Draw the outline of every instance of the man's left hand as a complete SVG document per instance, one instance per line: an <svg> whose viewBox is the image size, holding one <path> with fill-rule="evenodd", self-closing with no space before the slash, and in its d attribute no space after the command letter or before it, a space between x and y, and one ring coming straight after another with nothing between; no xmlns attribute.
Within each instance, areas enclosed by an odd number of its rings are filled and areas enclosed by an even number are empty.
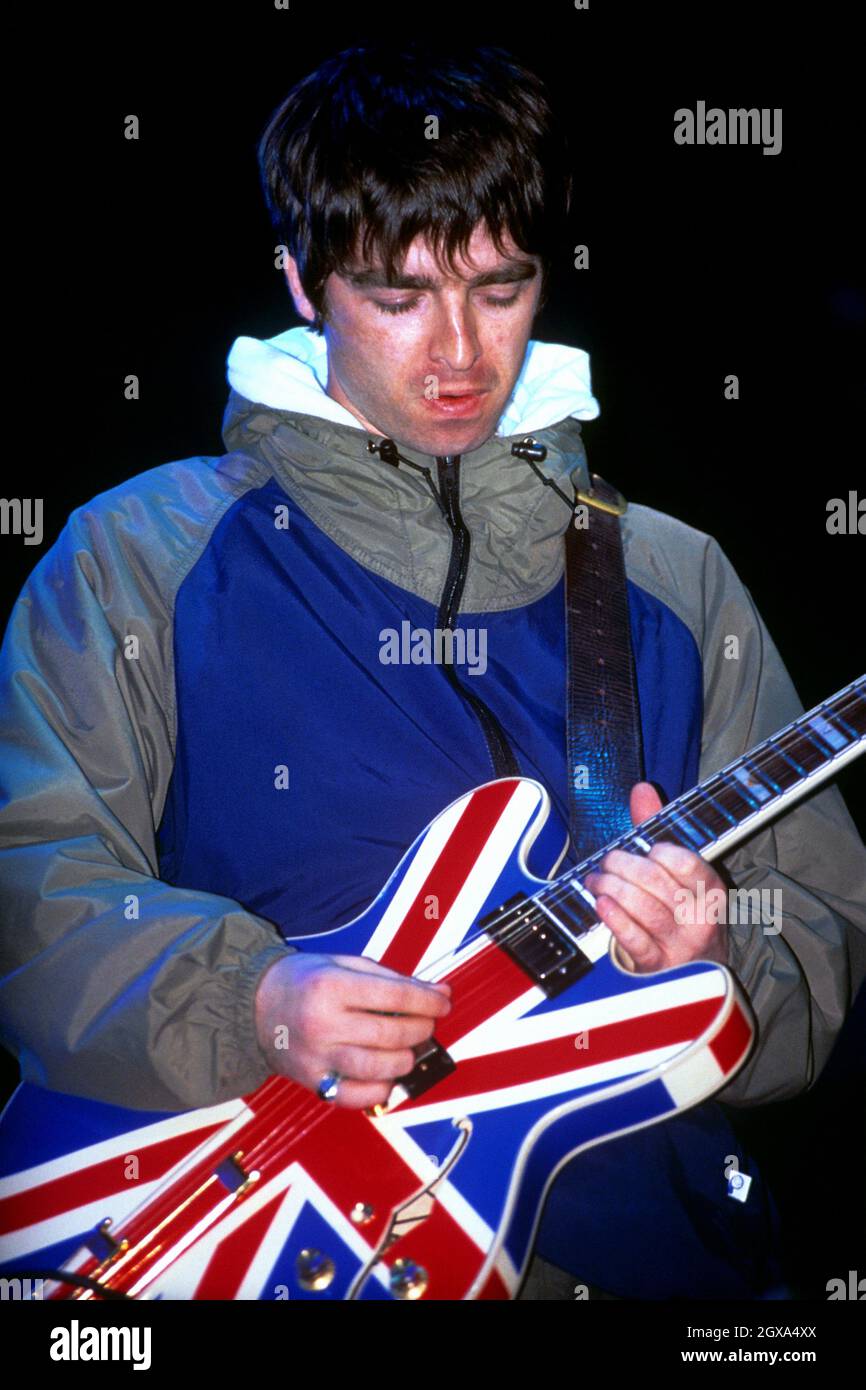
<svg viewBox="0 0 866 1390"><path fill-rule="evenodd" d="M648 854L612 849L584 882L596 900L597 914L613 932L629 967L638 973L649 973L701 959L728 965L728 930L724 920L727 891L719 875L697 854L674 843L657 843ZM661 800L652 785L643 781L632 788L629 809L635 827L662 808ZM698 901L705 905L702 913L696 911ZM692 897L683 899L684 888Z"/></svg>

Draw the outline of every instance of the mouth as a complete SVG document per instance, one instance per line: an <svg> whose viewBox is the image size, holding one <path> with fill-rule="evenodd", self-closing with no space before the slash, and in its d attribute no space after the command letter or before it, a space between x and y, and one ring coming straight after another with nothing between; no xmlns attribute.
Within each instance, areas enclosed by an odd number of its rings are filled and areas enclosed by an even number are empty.
<svg viewBox="0 0 866 1390"><path fill-rule="evenodd" d="M464 392L440 392L437 398L422 398L425 406L442 415L462 417L475 413L487 392L483 390Z"/></svg>

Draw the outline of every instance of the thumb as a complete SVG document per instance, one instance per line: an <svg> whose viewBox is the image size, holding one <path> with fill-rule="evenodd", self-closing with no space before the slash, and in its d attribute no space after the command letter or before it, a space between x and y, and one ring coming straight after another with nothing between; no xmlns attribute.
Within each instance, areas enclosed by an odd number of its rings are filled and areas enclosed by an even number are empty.
<svg viewBox="0 0 866 1390"><path fill-rule="evenodd" d="M649 782L639 782L631 789L629 807L633 826L636 826L660 810L663 804L654 787Z"/></svg>

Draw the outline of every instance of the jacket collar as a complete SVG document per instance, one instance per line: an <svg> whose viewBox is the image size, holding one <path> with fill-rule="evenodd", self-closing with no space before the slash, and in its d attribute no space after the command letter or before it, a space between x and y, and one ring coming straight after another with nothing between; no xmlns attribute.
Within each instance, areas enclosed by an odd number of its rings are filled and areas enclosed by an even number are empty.
<svg viewBox="0 0 866 1390"><path fill-rule="evenodd" d="M447 569L452 537L422 477L411 469L388 466L367 450L368 439L382 442L325 391L327 368L325 338L307 329L298 327L265 342L239 337L227 358L230 394L223 421L223 437L228 449L262 458L301 509L360 564L434 604L438 602ZM597 417L600 407L591 392L588 355L580 349L532 340L517 382L493 436L461 459L460 504L472 537L469 568L461 612L515 608L539 598L555 584L562 570L562 535L570 519L567 505L510 448L529 434L548 449L539 470L570 496L573 484L585 488L590 481L578 421ZM435 459L395 440L400 455L436 472Z"/></svg>

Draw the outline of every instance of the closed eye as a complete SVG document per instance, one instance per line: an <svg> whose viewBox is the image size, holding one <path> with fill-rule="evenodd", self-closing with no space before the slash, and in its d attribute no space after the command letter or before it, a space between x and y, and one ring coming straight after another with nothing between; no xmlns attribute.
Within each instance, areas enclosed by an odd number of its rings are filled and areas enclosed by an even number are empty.
<svg viewBox="0 0 866 1390"><path fill-rule="evenodd" d="M416 298L406 301L395 302L373 301L379 311L391 315L408 312L417 306L420 301ZM506 298L491 296L484 296L484 302L493 308L506 308L516 303L519 296L519 291Z"/></svg>

